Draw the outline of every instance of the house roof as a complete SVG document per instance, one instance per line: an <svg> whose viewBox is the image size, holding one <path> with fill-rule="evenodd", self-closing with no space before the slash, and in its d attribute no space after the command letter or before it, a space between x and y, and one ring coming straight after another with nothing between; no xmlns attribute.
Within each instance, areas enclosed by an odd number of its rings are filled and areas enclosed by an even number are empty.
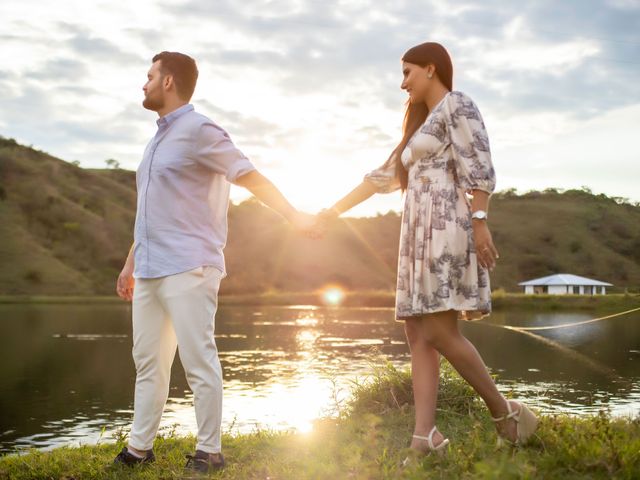
<svg viewBox="0 0 640 480"><path fill-rule="evenodd" d="M539 278L519 283L520 286L537 286L541 285L552 286L559 286L563 285L576 286L612 286L612 284L579 276L571 274L562 273Z"/></svg>

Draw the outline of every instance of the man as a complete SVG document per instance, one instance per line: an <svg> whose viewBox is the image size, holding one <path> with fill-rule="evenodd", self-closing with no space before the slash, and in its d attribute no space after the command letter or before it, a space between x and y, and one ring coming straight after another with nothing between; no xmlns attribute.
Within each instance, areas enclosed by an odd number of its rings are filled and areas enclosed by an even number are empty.
<svg viewBox="0 0 640 480"><path fill-rule="evenodd" d="M195 89L198 73L195 61L187 55L165 51L154 56L145 86L143 107L158 113L158 130L148 145L136 175L138 200L133 245L117 281L117 292L120 297L133 302L133 351L136 373L133 423L128 444L115 459L115 463L129 465L155 461L152 448L169 390L170 371L177 348L193 393L198 430L196 452L188 457L187 468L205 472L222 468L224 463L221 447L222 374L214 337L214 318L220 281L225 275L223 251L227 236L227 216L230 182L244 187L300 229L311 231L314 217L296 211L272 183L258 172L252 164L234 145L226 132L208 118L196 112L189 102Z"/></svg>

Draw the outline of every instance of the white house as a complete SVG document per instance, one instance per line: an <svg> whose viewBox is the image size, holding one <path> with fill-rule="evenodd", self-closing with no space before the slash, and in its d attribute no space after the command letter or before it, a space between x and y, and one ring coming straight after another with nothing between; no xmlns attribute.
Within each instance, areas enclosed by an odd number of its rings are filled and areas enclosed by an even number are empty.
<svg viewBox="0 0 640 480"><path fill-rule="evenodd" d="M524 287L524 294L553 294L557 295L570 294L590 295L599 294L606 294L606 286L613 286L612 284L575 275L569 274L557 274L519 283L519 285Z"/></svg>

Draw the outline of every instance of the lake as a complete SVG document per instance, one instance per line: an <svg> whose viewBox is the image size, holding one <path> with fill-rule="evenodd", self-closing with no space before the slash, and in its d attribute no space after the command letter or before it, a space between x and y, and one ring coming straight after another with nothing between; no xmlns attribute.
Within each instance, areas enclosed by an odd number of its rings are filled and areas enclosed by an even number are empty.
<svg viewBox="0 0 640 480"><path fill-rule="evenodd" d="M409 354L401 324L395 322L393 309L290 307L233 307L221 307L217 315L216 336L225 378L223 427L225 432L246 432L258 429L308 431L318 416L331 415L349 396L354 381L365 381L373 366L389 361L397 367L408 367ZM131 424L135 372L131 355L130 306L125 304L89 305L34 304L30 305L0 305L0 451L6 453L34 446L44 450L64 445L92 444L113 441L113 433ZM640 312L575 327L522 333L502 326L545 326L584 321L597 316L590 312L527 312L513 310L496 312L488 319L463 325L464 334L475 344L505 393L511 391L543 411L586 415L605 409L616 415L637 415L640 411ZM195 433L195 420L191 394L177 355L173 368L169 398L161 426L161 433Z"/></svg>

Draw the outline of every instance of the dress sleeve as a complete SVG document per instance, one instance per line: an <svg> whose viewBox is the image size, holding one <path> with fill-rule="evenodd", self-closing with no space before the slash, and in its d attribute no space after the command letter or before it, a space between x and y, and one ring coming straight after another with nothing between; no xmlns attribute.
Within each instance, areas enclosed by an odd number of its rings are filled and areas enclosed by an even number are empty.
<svg viewBox="0 0 640 480"><path fill-rule="evenodd" d="M213 122L208 122L202 124L198 133L196 142L196 153L198 162L210 169L226 177L227 181L233 183L239 177L255 169L255 167L249 159L235 146L227 132Z"/></svg>
<svg viewBox="0 0 640 480"><path fill-rule="evenodd" d="M377 193L390 193L400 189L400 181L396 174L396 166L397 156L394 152L384 164L368 173L364 176L364 180L375 186Z"/></svg>
<svg viewBox="0 0 640 480"><path fill-rule="evenodd" d="M494 191L496 182L495 171L492 163L488 136L480 113L474 102L467 96L459 92L451 92L449 102L450 114L448 120L451 145L455 168L459 183L466 190L481 190L490 194Z"/></svg>

